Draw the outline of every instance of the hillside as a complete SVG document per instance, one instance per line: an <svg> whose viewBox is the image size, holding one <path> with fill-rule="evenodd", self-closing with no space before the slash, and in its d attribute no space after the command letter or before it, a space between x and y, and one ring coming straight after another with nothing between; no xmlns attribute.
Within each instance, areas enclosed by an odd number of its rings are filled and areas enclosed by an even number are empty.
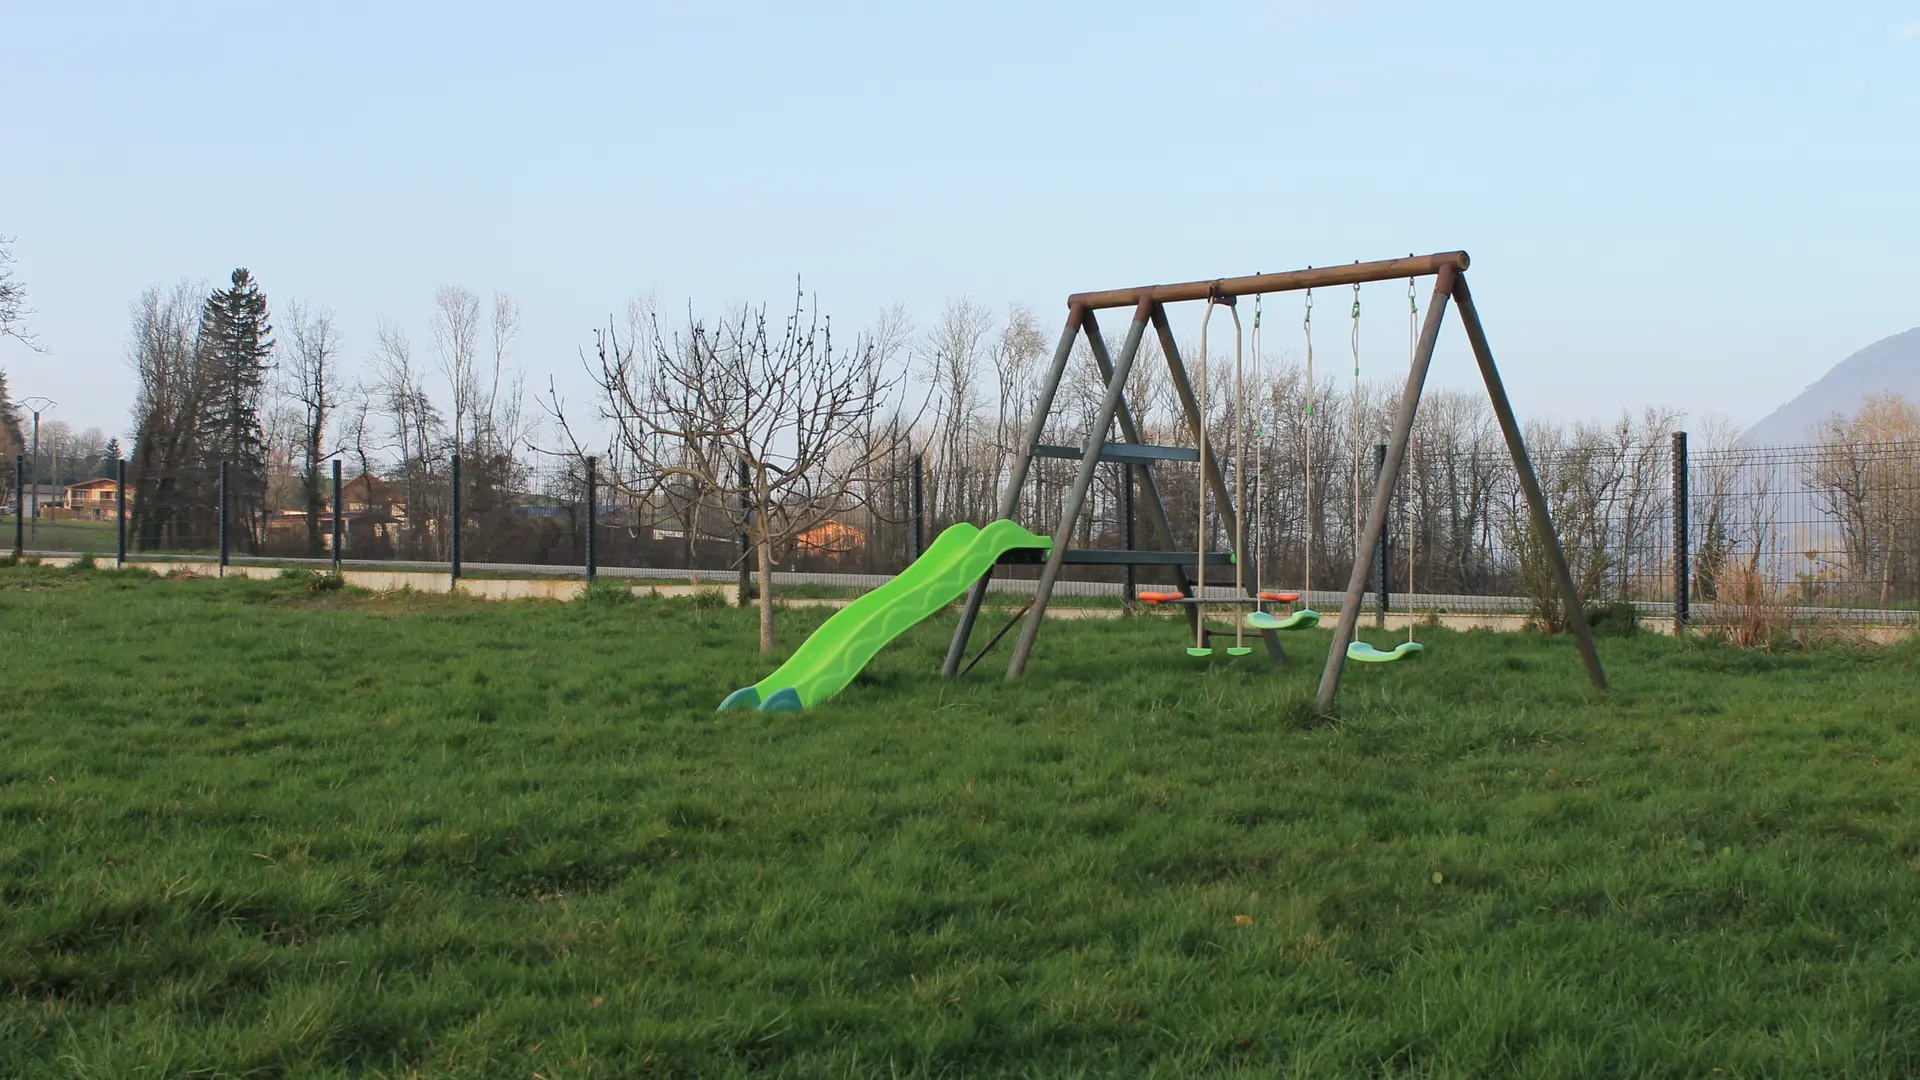
<svg viewBox="0 0 1920 1080"><path fill-rule="evenodd" d="M1790 401L1759 422L1744 435L1743 441L1751 446L1788 445L1810 441L1812 431L1833 413L1852 414L1868 394L1893 392L1920 403L1920 327L1880 340L1848 357Z"/></svg>

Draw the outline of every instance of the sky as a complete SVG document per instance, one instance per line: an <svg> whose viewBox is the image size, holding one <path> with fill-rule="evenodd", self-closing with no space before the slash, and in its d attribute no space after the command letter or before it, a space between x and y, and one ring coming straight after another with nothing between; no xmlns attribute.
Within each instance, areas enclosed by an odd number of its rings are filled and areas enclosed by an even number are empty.
<svg viewBox="0 0 1920 1080"><path fill-rule="evenodd" d="M1655 404L1751 424L1858 348L1920 322L1920 0L1436 4L1357 0L1222 0L1209 4L968 3L266 4L43 4L0 0L8 58L0 84L0 216L45 354L0 342L13 393L57 399L50 417L119 434L131 429L128 306L145 288L251 269L277 308L293 298L335 311L355 370L384 315L423 341L436 286L517 296L525 323L514 353L529 382L585 402L580 350L634 296L706 310L789 297L797 274L842 327L901 302L926 327L949 298L1028 303L1051 325L1071 292L1466 248L1475 297L1522 417L1597 420ZM1363 367L1386 376L1406 365L1404 285L1382 284L1364 294ZM1470 388L1475 377L1458 325L1448 321L1432 384ZM1297 350L1298 318L1269 322L1270 349Z"/></svg>

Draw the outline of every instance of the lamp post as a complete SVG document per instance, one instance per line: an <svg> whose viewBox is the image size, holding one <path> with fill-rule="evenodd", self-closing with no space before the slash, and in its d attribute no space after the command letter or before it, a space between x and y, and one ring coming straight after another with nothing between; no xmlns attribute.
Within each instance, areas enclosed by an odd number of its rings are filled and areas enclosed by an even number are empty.
<svg viewBox="0 0 1920 1080"><path fill-rule="evenodd" d="M30 542L37 545L37 527L39 478L38 432L41 414L58 405L53 399L39 396L31 396L14 401L15 406L30 410L33 419L32 446L33 473L31 479L31 500L29 504Z"/></svg>

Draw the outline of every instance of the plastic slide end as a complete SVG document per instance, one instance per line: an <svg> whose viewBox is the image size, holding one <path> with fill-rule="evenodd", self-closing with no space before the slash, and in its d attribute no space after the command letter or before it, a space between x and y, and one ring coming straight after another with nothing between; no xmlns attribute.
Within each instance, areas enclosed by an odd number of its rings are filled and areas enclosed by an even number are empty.
<svg viewBox="0 0 1920 1080"><path fill-rule="evenodd" d="M758 707L760 712L798 712L803 710L804 706L795 687L784 687L765 699Z"/></svg>
<svg viewBox="0 0 1920 1080"><path fill-rule="evenodd" d="M755 686L748 686L737 690L728 695L715 712L723 712L736 709L750 709L759 707L762 702Z"/></svg>

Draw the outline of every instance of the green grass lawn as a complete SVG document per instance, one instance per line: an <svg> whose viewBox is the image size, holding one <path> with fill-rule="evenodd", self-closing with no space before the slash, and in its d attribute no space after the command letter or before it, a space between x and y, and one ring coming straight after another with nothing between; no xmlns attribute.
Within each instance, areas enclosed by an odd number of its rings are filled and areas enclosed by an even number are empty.
<svg viewBox="0 0 1920 1080"><path fill-rule="evenodd" d="M751 612L676 601L487 604L458 597L306 591L297 582L159 581L133 573L0 569L0 1076L1035 1076L1911 1076L1920 1070L1920 819L1914 812L1920 648L1763 654L1637 635L1602 642L1615 690L1594 695L1568 642L1521 635L1431 633L1419 662L1350 669L1339 718L1306 714L1325 634L1294 638L1295 666L1280 674L1251 661L1194 666L1167 620L1063 621L1046 629L1026 682L1003 683L1004 654L958 685L934 677L952 618L936 618L887 651L842 698L806 715L712 714L722 695L763 675ZM781 616L786 647L829 613L801 608Z"/></svg>
<svg viewBox="0 0 1920 1080"><path fill-rule="evenodd" d="M116 521L54 520L43 519L36 522L28 521L24 547L30 550L90 553L111 557L117 549L117 525ZM7 552L11 552L15 534L15 521L10 517L0 520L0 543Z"/></svg>

